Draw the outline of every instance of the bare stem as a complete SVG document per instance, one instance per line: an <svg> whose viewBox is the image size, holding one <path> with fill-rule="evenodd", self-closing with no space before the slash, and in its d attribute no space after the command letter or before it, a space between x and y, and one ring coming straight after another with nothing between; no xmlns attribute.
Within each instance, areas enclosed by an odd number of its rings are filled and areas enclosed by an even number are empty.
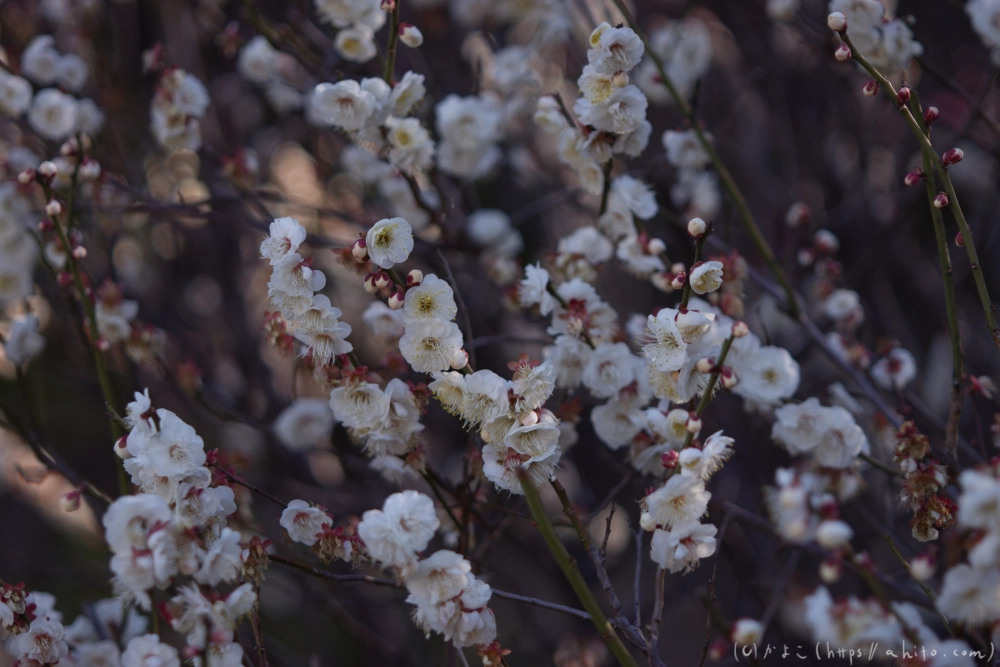
<svg viewBox="0 0 1000 667"><path fill-rule="evenodd" d="M392 11L390 21L387 51L384 72L384 79L387 84L392 85L394 77L394 72L399 33L399 18L400 4L401 0L395 0L395 5Z"/></svg>
<svg viewBox="0 0 1000 667"><path fill-rule="evenodd" d="M948 619L940 610L937 604L937 597L931 589L920 579L915 576L909 563L898 549L891 535L886 533L885 537L891 549L914 580L927 596L936 611L941 619L945 628L951 637L956 637Z"/></svg>

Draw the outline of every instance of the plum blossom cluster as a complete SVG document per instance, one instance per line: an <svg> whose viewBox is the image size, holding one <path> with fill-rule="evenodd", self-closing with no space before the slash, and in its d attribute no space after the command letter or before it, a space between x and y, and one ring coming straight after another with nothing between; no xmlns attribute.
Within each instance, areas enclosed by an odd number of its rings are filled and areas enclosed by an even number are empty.
<svg viewBox="0 0 1000 667"><path fill-rule="evenodd" d="M911 58L922 55L923 47L919 42L915 41L910 27L901 18L888 18L886 7L880 0L830 0L828 7L830 13L839 13L845 17L852 41L867 59L878 69L886 74L893 75L905 70Z"/></svg>
<svg viewBox="0 0 1000 667"><path fill-rule="evenodd" d="M211 100L203 83L194 75L179 68L167 68L160 75L150 109L151 129L158 143L164 148L170 150L197 150L202 144L201 127L201 119L207 110Z"/></svg>

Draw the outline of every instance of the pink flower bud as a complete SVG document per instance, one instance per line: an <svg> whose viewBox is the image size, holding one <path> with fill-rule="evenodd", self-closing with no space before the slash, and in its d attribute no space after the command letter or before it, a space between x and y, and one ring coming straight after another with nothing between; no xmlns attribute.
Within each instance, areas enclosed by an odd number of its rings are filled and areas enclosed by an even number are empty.
<svg viewBox="0 0 1000 667"><path fill-rule="evenodd" d="M412 269L407 275L406 281L407 287L415 287L420 285L423 281L424 276L421 270L416 269Z"/></svg>
<svg viewBox="0 0 1000 667"><path fill-rule="evenodd" d="M938 107L931 106L926 109L924 113L924 119L925 123L929 125L939 118L940 113Z"/></svg>
<svg viewBox="0 0 1000 667"><path fill-rule="evenodd" d="M732 369L728 367L724 367L720 373L720 378L723 388L727 389L731 389L738 384L738 377Z"/></svg>
<svg viewBox="0 0 1000 667"><path fill-rule="evenodd" d="M101 337L97 339L96 345L97 349L102 352L108 352L111 348L111 344L105 337Z"/></svg>
<svg viewBox="0 0 1000 667"><path fill-rule="evenodd" d="M814 237L814 244L817 251L826 254L835 254L839 249L839 239L830 231L823 229L817 232Z"/></svg>
<svg viewBox="0 0 1000 667"><path fill-rule="evenodd" d="M537 412L531 411L521 417L520 422L523 426L532 426L538 423L539 420ZM464 365L461 367L464 368Z"/></svg>
<svg viewBox="0 0 1000 667"><path fill-rule="evenodd" d="M391 309L396 310L400 309L404 304L405 295L402 291L398 289L392 293L388 300L388 304Z"/></svg>
<svg viewBox="0 0 1000 667"><path fill-rule="evenodd" d="M911 96L911 90L907 87L901 87L897 92L897 103L901 106L907 104Z"/></svg>
<svg viewBox="0 0 1000 667"><path fill-rule="evenodd" d="M692 434L697 434L702 429L702 421L696 412L690 412L686 424L686 430Z"/></svg>
<svg viewBox="0 0 1000 667"><path fill-rule="evenodd" d="M748 325L743 321L735 321L732 326L732 334L734 338L740 338L744 337L750 333Z"/></svg>
<svg viewBox="0 0 1000 667"><path fill-rule="evenodd" d="M819 568L819 575L822 581L828 584L832 584L840 580L843 574L843 567L841 559L835 557L822 562Z"/></svg>
<svg viewBox="0 0 1000 667"><path fill-rule="evenodd" d="M38 229L41 233L45 233L50 232L54 230L54 222L50 219L46 218L39 221L38 225Z"/></svg>
<svg viewBox="0 0 1000 667"><path fill-rule="evenodd" d="M816 258L816 254L814 250L810 248L802 248L797 254L797 261L800 266L807 267L813 264Z"/></svg>
<svg viewBox="0 0 1000 667"><path fill-rule="evenodd" d="M414 25L407 23L401 23L399 26L399 40L407 46L411 48L417 48L421 46L423 42L423 36L420 30Z"/></svg>
<svg viewBox="0 0 1000 667"><path fill-rule="evenodd" d="M50 161L43 161L38 168L38 173L44 177L50 179L57 175L58 171L57 165Z"/></svg>
<svg viewBox="0 0 1000 667"><path fill-rule="evenodd" d="M450 366L455 370L460 370L464 368L468 365L469 357L467 352L463 349L459 349L450 361ZM537 422L537 415L536 420Z"/></svg>
<svg viewBox="0 0 1000 667"><path fill-rule="evenodd" d="M672 279L671 285L673 289L678 290L683 289L687 281L687 277L685 272L681 272L674 275Z"/></svg>
<svg viewBox="0 0 1000 667"><path fill-rule="evenodd" d="M911 187L917 185L924 176L922 169L918 168L913 171L907 174L904 178L904 184Z"/></svg>
<svg viewBox="0 0 1000 667"><path fill-rule="evenodd" d="M376 283L376 273L370 273L365 276L363 283L365 291L369 293L375 293L380 289Z"/></svg>
<svg viewBox="0 0 1000 667"><path fill-rule="evenodd" d="M54 200L50 200L45 207L45 211L48 216L58 216L61 212L61 205L58 201Z"/></svg>
<svg viewBox="0 0 1000 667"><path fill-rule="evenodd" d="M74 259L81 260L87 257L87 251L85 247L81 246L75 246L72 251L72 255Z"/></svg>
<svg viewBox="0 0 1000 667"><path fill-rule="evenodd" d="M869 97L873 97L877 95L879 88L878 80L872 79L866 82L863 87L863 94Z"/></svg>
<svg viewBox="0 0 1000 667"><path fill-rule="evenodd" d="M651 255L660 255L666 251L666 245L664 241L658 238L655 238L650 240L647 246L648 253Z"/></svg>
<svg viewBox="0 0 1000 667"><path fill-rule="evenodd" d="M839 33L844 32L847 28L847 18L845 14L840 12L834 12L829 15L827 21L828 27L832 30Z"/></svg>
<svg viewBox="0 0 1000 667"><path fill-rule="evenodd" d="M374 282L377 288L380 289L387 287L391 283L391 279L387 272L383 271L380 271L374 274Z"/></svg>
<svg viewBox="0 0 1000 667"><path fill-rule="evenodd" d="M936 570L936 565L935 558L930 554L925 553L915 556L910 563L910 571L913 577L919 581L925 581L933 577Z"/></svg>
<svg viewBox="0 0 1000 667"><path fill-rule="evenodd" d="M73 512L79 509L81 505L81 491L76 489L63 495L60 500L60 507L65 512Z"/></svg>
<svg viewBox="0 0 1000 667"><path fill-rule="evenodd" d="M943 209L949 205L949 201L948 197L944 192L940 192L933 201L934 208Z"/></svg>
<svg viewBox="0 0 1000 667"><path fill-rule="evenodd" d="M71 286L73 283L73 276L68 272L64 271L59 273L57 277L57 281L60 286L65 288Z"/></svg>
<svg viewBox="0 0 1000 667"><path fill-rule="evenodd" d="M703 219L699 218L693 218L688 222L687 227L688 233L694 238L700 238L707 230L707 225Z"/></svg>
<svg viewBox="0 0 1000 667"><path fill-rule="evenodd" d="M366 241L363 237L355 241L352 247L352 254L358 262L364 262L369 260L368 253L366 246Z"/></svg>
<svg viewBox="0 0 1000 667"><path fill-rule="evenodd" d="M806 223L811 219L811 212L808 206L802 202L796 202L790 206L786 214L785 221L786 225L791 228L797 228Z"/></svg>
<svg viewBox="0 0 1000 667"><path fill-rule="evenodd" d="M60 148L60 154L64 156L71 156L76 154L79 148L79 145L75 138L71 138L63 143Z"/></svg>
<svg viewBox="0 0 1000 667"><path fill-rule="evenodd" d="M29 168L22 171L18 176L18 181L23 185L27 185L34 182L36 177L36 173L34 169Z"/></svg>
<svg viewBox="0 0 1000 667"><path fill-rule="evenodd" d="M665 469L672 469L677 466L679 458L679 453L675 450L671 450L661 455L661 463Z"/></svg>
<svg viewBox="0 0 1000 667"><path fill-rule="evenodd" d="M965 245L964 238L961 232L960 232L956 234L955 241L956 245L960 247L964 247Z"/></svg>
<svg viewBox="0 0 1000 667"><path fill-rule="evenodd" d="M946 167L961 162L964 157L964 151L959 148L952 148L944 153L942 156L942 162Z"/></svg>
<svg viewBox="0 0 1000 667"><path fill-rule="evenodd" d="M630 84L630 78L627 72L622 71L618 71L612 76L612 81L615 86L619 88L624 88Z"/></svg>
<svg viewBox="0 0 1000 667"><path fill-rule="evenodd" d="M712 372L715 366L715 360L709 357L704 357L699 359L696 365L697 371L703 374L707 374Z"/></svg>
<svg viewBox="0 0 1000 667"><path fill-rule="evenodd" d="M125 436L121 436L116 442L114 446L114 451L118 457L124 460L131 458L131 454L127 448L127 435Z"/></svg>
<svg viewBox="0 0 1000 667"><path fill-rule="evenodd" d="M837 60L841 62L845 62L851 59L852 53L849 47L845 44L841 44L835 51L834 55Z"/></svg>

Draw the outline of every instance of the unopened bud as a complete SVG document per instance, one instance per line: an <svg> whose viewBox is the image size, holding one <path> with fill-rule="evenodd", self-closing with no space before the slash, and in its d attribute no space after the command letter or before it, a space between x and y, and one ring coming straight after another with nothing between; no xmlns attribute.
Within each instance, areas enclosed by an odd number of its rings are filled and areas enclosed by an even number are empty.
<svg viewBox="0 0 1000 667"><path fill-rule="evenodd" d="M648 253L651 255L660 255L666 251L666 245L664 241L658 238L655 238L650 240L647 246Z"/></svg>
<svg viewBox="0 0 1000 667"><path fill-rule="evenodd" d="M34 182L36 177L36 172L33 168L29 168L22 171L18 176L18 181L23 185L27 185Z"/></svg>
<svg viewBox="0 0 1000 667"><path fill-rule="evenodd" d="M707 357L703 357L697 361L696 367L697 371L703 374L711 373L715 366L715 362L713 358Z"/></svg>
<svg viewBox="0 0 1000 667"><path fill-rule="evenodd" d="M863 94L869 97L873 97L877 95L879 88L878 80L872 79L866 82L863 87Z"/></svg>
<svg viewBox="0 0 1000 667"><path fill-rule="evenodd" d="M675 450L671 450L661 455L661 463L665 469L672 469L677 466L679 459L679 453Z"/></svg>
<svg viewBox="0 0 1000 667"><path fill-rule="evenodd" d="M947 195L943 192L939 192L933 201L934 207L939 209L946 208L949 204L949 200Z"/></svg>
<svg viewBox="0 0 1000 667"><path fill-rule="evenodd" d="M833 12L828 16L827 23L829 28L834 31L839 33L844 32L847 28L847 18L845 14L841 12Z"/></svg>
<svg viewBox="0 0 1000 667"><path fill-rule="evenodd" d="M49 216L58 216L61 212L61 205L58 201L54 200L50 200L45 207L45 213Z"/></svg>
<svg viewBox="0 0 1000 667"><path fill-rule="evenodd" d="M815 251L810 248L802 248L797 254L797 261L800 266L804 267L808 267L815 261L816 257Z"/></svg>
<svg viewBox="0 0 1000 667"><path fill-rule="evenodd" d="M68 287L73 284L73 277L69 272L63 271L58 274L57 279L58 284L62 287Z"/></svg>
<svg viewBox="0 0 1000 667"><path fill-rule="evenodd" d="M57 175L58 171L57 165L53 162L49 161L43 161L38 168L38 173L46 178L52 178Z"/></svg>
<svg viewBox="0 0 1000 667"><path fill-rule="evenodd" d="M839 239L830 231L824 229L818 231L814 237L814 244L817 250L825 254L835 254L839 249Z"/></svg>
<svg viewBox="0 0 1000 667"><path fill-rule="evenodd" d="M835 520L824 520L818 525L816 535L817 541L823 548L830 549L840 549L849 544L850 540L853 535L853 531L848 524L842 521L834 519Z"/></svg>
<svg viewBox="0 0 1000 667"><path fill-rule="evenodd" d="M379 289L376 283L376 273L370 273L365 276L363 283L365 291L369 293L376 293Z"/></svg>
<svg viewBox="0 0 1000 667"><path fill-rule="evenodd" d="M79 145L75 138L71 138L63 143L60 148L60 154L64 156L68 156L75 155L79 149Z"/></svg>
<svg viewBox="0 0 1000 667"><path fill-rule="evenodd" d="M72 256L77 260L81 260L87 257L87 251L85 247L81 246L75 246L72 251Z"/></svg>
<svg viewBox="0 0 1000 667"><path fill-rule="evenodd" d="M808 206L802 202L796 202L790 206L786 214L785 221L786 225L791 228L797 228L809 221L811 217L811 212Z"/></svg>
<svg viewBox="0 0 1000 667"><path fill-rule="evenodd" d="M703 219L699 218L692 218L687 225L688 232L692 237L697 238L701 237L707 231L707 225Z"/></svg>
<svg viewBox="0 0 1000 667"><path fill-rule="evenodd" d="M933 123L940 115L939 108L932 106L927 108L924 112L924 119L925 123L929 125Z"/></svg>
<svg viewBox="0 0 1000 667"><path fill-rule="evenodd" d="M521 417L520 422L523 426L532 426L538 423L539 419L537 413L534 411L530 411Z"/></svg>
<svg viewBox="0 0 1000 667"><path fill-rule="evenodd" d="M650 280L651 284L657 289L666 293L670 293L674 291L672 284L672 279L670 273L656 272L651 275Z"/></svg>
<svg viewBox="0 0 1000 667"><path fill-rule="evenodd" d="M905 105L909 100L911 96L911 90L907 87L901 87L897 92L896 99L897 97L897 103L901 106Z"/></svg>
<svg viewBox="0 0 1000 667"><path fill-rule="evenodd" d="M101 166L97 161L86 157L80 165L78 174L83 181L94 181L101 175Z"/></svg>
<svg viewBox="0 0 1000 667"><path fill-rule="evenodd" d="M619 88L624 88L630 84L630 78L627 72L622 71L618 71L612 76L612 81L615 86Z"/></svg>
<svg viewBox="0 0 1000 667"><path fill-rule="evenodd" d="M78 490L73 490L63 495L60 500L60 507L65 512L73 512L79 509L81 505L81 492Z"/></svg>
<svg viewBox="0 0 1000 667"><path fill-rule="evenodd" d="M696 412L690 412L686 424L687 433L696 434L702 429L702 421Z"/></svg>
<svg viewBox="0 0 1000 667"><path fill-rule="evenodd" d="M686 273L682 271L682 272L675 274L672 279L671 285L673 289L678 290L683 289L687 281Z"/></svg>
<svg viewBox="0 0 1000 667"><path fill-rule="evenodd" d="M124 460L131 458L132 454L127 450L127 435L119 437L114 446L114 451L118 457Z"/></svg>
<svg viewBox="0 0 1000 667"><path fill-rule="evenodd" d="M358 262L364 262L369 260L368 253L366 246L366 241L363 237L355 241L352 247L352 254Z"/></svg>
<svg viewBox="0 0 1000 667"><path fill-rule="evenodd" d="M819 570L820 579L825 583L832 584L840 580L843 574L843 566L840 558L834 558L823 561L820 565Z"/></svg>
<svg viewBox="0 0 1000 667"><path fill-rule="evenodd" d="M732 326L732 334L734 338L740 338L744 337L750 333L748 325L743 321L735 321Z"/></svg>
<svg viewBox="0 0 1000 667"><path fill-rule="evenodd" d="M396 310L400 309L404 304L405 296L403 292L399 290L395 290L391 295L388 300L388 304L391 309Z"/></svg>
<svg viewBox="0 0 1000 667"><path fill-rule="evenodd" d="M904 178L904 184L911 187L916 185L920 182L924 175L922 169L918 168L913 171L907 174Z"/></svg>
<svg viewBox="0 0 1000 667"><path fill-rule="evenodd" d="M956 234L955 241L956 245L960 247L964 247L965 245L964 238L963 234L960 232Z"/></svg>
<svg viewBox="0 0 1000 667"><path fill-rule="evenodd" d="M391 283L391 279L389 275L384 271L380 271L374 274L374 282L377 288L380 289L387 287Z"/></svg>
<svg viewBox="0 0 1000 667"><path fill-rule="evenodd" d="M414 25L407 23L401 23L399 27L399 40L401 41L407 46L411 48L417 48L421 46L423 42L423 36L420 30Z"/></svg>
<svg viewBox="0 0 1000 667"><path fill-rule="evenodd" d="M111 348L111 343L105 337L101 337L97 339L96 345L97 349L102 352L108 352Z"/></svg>
<svg viewBox="0 0 1000 667"><path fill-rule="evenodd" d="M420 285L423 281L424 277L422 271L417 269L413 269L407 274L406 281L407 287L415 287Z"/></svg>
<svg viewBox="0 0 1000 667"><path fill-rule="evenodd" d="M39 232L44 233L50 232L54 230L54 224L52 220L47 218L44 218L38 222L38 228Z"/></svg>
<svg viewBox="0 0 1000 667"><path fill-rule="evenodd" d="M450 361L450 367L456 370L460 370L464 368L468 365L469 357L468 353L463 349L459 349L455 354ZM536 420L537 422L537 415Z"/></svg>
<svg viewBox="0 0 1000 667"><path fill-rule="evenodd" d="M959 148L952 148L944 153L941 159L944 166L949 166L961 162L964 157L964 151Z"/></svg>
<svg viewBox="0 0 1000 667"><path fill-rule="evenodd" d="M724 367L720 373L720 378L723 388L727 389L731 389L738 384L738 377L732 369L728 367Z"/></svg>
<svg viewBox="0 0 1000 667"><path fill-rule="evenodd" d="M852 53L849 47L845 44L841 44L835 51L834 55L837 60L841 62L845 62L851 59Z"/></svg>
<svg viewBox="0 0 1000 667"><path fill-rule="evenodd" d="M387 12L391 12L395 10L396 6L396 0L381 0L380 7L383 11Z"/></svg>
<svg viewBox="0 0 1000 667"><path fill-rule="evenodd" d="M760 621L748 618L742 618L733 623L731 630L730 639L739 647L754 646L760 641L763 636L764 628Z"/></svg>
<svg viewBox="0 0 1000 667"><path fill-rule="evenodd" d="M910 574L918 581L925 581L934 576L936 568L934 557L928 554L921 554L913 558L910 564Z"/></svg>

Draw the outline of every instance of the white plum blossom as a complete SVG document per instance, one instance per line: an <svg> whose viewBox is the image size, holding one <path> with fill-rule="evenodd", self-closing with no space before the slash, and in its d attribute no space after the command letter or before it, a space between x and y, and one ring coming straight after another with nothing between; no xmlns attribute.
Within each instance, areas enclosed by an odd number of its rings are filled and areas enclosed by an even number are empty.
<svg viewBox="0 0 1000 667"><path fill-rule="evenodd" d="M422 319L407 324L405 332L399 342L400 353L416 372L430 372L448 369L452 360L462 347L463 339L461 331L454 322L434 319Z"/></svg>
<svg viewBox="0 0 1000 667"><path fill-rule="evenodd" d="M439 526L439 522L433 502L429 497L412 490L390 495L386 500L381 510L366 510L358 527L358 534L364 541L369 554L376 560L388 566L403 568L413 567L417 554L425 549Z"/></svg>
<svg viewBox="0 0 1000 667"><path fill-rule="evenodd" d="M669 530L658 529L654 531L651 543L651 559L661 567L673 573L693 570L701 559L709 557L715 553L717 528L710 524L702 524L697 521L688 521L676 525Z"/></svg>
<svg viewBox="0 0 1000 667"><path fill-rule="evenodd" d="M701 478L687 475L674 475L661 487L645 498L643 502L643 510L640 517L640 525L646 530L665 529L669 530L686 522L697 521L706 511L711 494L707 491Z"/></svg>
<svg viewBox="0 0 1000 667"><path fill-rule="evenodd" d="M280 521L281 526L287 531L292 540L312 547L317 541L317 536L323 532L323 525L332 525L332 520L328 514L320 508L312 506L306 501L297 499L289 502L286 508L282 513Z"/></svg>
<svg viewBox="0 0 1000 667"><path fill-rule="evenodd" d="M372 261L379 266L385 269L391 268L396 264L406 261L413 249L414 242L412 228L406 220L399 217L380 220L368 231L366 238L366 246Z"/></svg>
<svg viewBox="0 0 1000 667"><path fill-rule="evenodd" d="M76 100L71 96L65 94L54 88L47 88L36 93L27 116L28 122L35 131L44 138L55 141L65 139L73 133L77 126L77 119L78 105Z"/></svg>
<svg viewBox="0 0 1000 667"><path fill-rule="evenodd" d="M876 383L884 389L899 391L906 387L916 376L917 368L913 354L901 347L895 347L871 367L871 374Z"/></svg>
<svg viewBox="0 0 1000 667"><path fill-rule="evenodd" d="M723 266L721 262L715 261L708 261L697 264L692 270L688 278L692 290L698 294L704 294L712 292L720 288L723 280Z"/></svg>
<svg viewBox="0 0 1000 667"><path fill-rule="evenodd" d="M282 411L274 421L273 428L276 436L285 446L294 451L305 450L321 446L329 441L334 425L334 416L328 401L315 398L298 398Z"/></svg>

